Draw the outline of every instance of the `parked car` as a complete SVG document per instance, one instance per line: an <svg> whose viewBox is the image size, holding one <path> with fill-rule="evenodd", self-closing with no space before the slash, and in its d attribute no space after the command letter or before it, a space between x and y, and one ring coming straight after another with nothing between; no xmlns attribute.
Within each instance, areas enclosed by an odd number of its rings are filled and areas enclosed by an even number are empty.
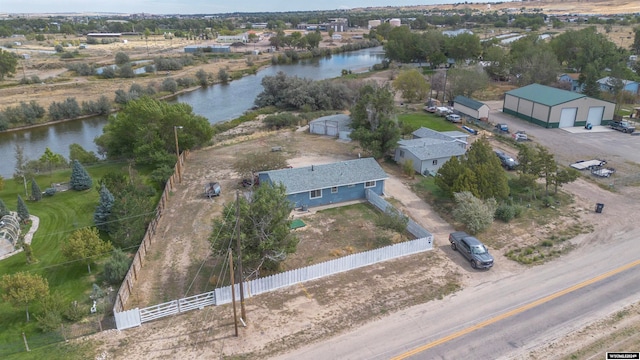
<svg viewBox="0 0 640 360"><path fill-rule="evenodd" d="M450 114L446 116L446 120L447 120L454 123L459 123L461 122L461 118L460 115L454 114Z"/></svg>
<svg viewBox="0 0 640 360"><path fill-rule="evenodd" d="M499 123L498 125L497 123L495 127L497 131L503 133L507 133L509 132L508 125L506 124Z"/></svg>
<svg viewBox="0 0 640 360"><path fill-rule="evenodd" d="M515 159L501 151L497 150L495 150L496 155L497 155L501 162L502 166L508 170L514 170L519 164Z"/></svg>
<svg viewBox="0 0 640 360"><path fill-rule="evenodd" d="M458 252L466 258L474 269L480 268L484 269L488 269L492 267L494 263L494 259L485 245L481 243L478 239L462 231L450 233L449 238L450 243L453 250Z"/></svg>
<svg viewBox="0 0 640 360"><path fill-rule="evenodd" d="M512 134L512 138L517 141L526 141L528 140L528 136L527 135L524 131L520 130Z"/></svg>
<svg viewBox="0 0 640 360"><path fill-rule="evenodd" d="M437 111L437 107L435 106L425 106L424 109L427 112L431 113L435 113Z"/></svg>
<svg viewBox="0 0 640 360"><path fill-rule="evenodd" d="M444 117L450 114L453 114L453 110L447 107L436 107L436 114Z"/></svg>

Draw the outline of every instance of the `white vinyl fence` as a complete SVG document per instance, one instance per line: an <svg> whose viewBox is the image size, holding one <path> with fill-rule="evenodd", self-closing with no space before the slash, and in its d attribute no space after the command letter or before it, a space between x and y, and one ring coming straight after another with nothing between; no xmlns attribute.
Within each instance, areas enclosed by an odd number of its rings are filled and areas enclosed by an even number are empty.
<svg viewBox="0 0 640 360"><path fill-rule="evenodd" d="M316 279L363 267L384 261L430 250L433 248L433 235L409 218L407 231L414 235L417 239L347 256L302 268L296 269L243 283L245 297L253 296ZM232 302L231 286L226 286L213 291L140 309L134 309L122 312L114 312L117 328L120 330L138 326L145 322L191 310L204 308L205 306L226 304ZM368 189L367 194L367 200L383 211L392 205ZM235 284L236 295L239 293L239 285Z"/></svg>

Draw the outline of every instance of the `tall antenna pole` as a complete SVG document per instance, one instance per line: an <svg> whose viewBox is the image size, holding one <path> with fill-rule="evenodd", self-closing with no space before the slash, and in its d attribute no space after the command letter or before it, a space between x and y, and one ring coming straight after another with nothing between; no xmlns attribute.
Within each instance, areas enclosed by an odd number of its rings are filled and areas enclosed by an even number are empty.
<svg viewBox="0 0 640 360"><path fill-rule="evenodd" d="M247 321L244 303L243 275L242 261L241 242L241 238L239 229L240 219L239 196L239 192L237 189L236 194L236 226L237 246L238 260L239 282L240 299L241 309L241 319L246 322Z"/></svg>

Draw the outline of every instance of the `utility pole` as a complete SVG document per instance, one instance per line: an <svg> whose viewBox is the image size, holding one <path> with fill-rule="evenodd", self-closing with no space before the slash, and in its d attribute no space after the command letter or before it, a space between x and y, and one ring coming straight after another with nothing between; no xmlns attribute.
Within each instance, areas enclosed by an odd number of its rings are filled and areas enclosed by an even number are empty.
<svg viewBox="0 0 640 360"><path fill-rule="evenodd" d="M241 319L245 322L247 321L244 303L243 275L242 260L241 243L241 239L239 226L240 222L239 192L237 189L236 194L236 229L235 229L237 241L238 264L239 278L240 304L241 302Z"/></svg>
<svg viewBox="0 0 640 360"><path fill-rule="evenodd" d="M233 250L229 249L229 258L230 274L231 286L232 298L233 310L234 318L235 336L238 337L238 327L237 314L235 296L234 272L233 262L232 251Z"/></svg>

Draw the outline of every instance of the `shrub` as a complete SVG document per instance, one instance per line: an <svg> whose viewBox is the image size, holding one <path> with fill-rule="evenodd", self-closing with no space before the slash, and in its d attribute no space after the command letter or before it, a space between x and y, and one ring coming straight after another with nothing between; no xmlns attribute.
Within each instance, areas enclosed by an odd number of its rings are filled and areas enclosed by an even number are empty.
<svg viewBox="0 0 640 360"><path fill-rule="evenodd" d="M122 52L118 52L115 56L115 63L118 65L122 65L130 62L130 58L129 57L126 53Z"/></svg>
<svg viewBox="0 0 640 360"><path fill-rule="evenodd" d="M47 196L54 196L56 194L57 190L54 188L46 188L44 192L44 195Z"/></svg>
<svg viewBox="0 0 640 360"><path fill-rule="evenodd" d="M162 90L165 91L173 93L177 92L178 88L178 84L177 83L174 79L170 78L168 78L164 80L162 84Z"/></svg>
<svg viewBox="0 0 640 360"><path fill-rule="evenodd" d="M452 213L455 220L466 225L467 228L472 235L487 229L492 224L496 210L497 205L495 200L491 198L484 201L475 197L472 193L466 191L462 192L454 193L454 198L456 205Z"/></svg>
<svg viewBox="0 0 640 360"><path fill-rule="evenodd" d="M118 69L117 73L119 77L124 78L133 78L135 77L135 73L131 65L132 64L127 63L122 65L118 68Z"/></svg>
<svg viewBox="0 0 640 360"><path fill-rule="evenodd" d="M108 283L116 285L120 283L124 278L129 268L130 264L130 259L121 249L117 249L113 251L111 256L105 265L104 270L104 278Z"/></svg>
<svg viewBox="0 0 640 360"><path fill-rule="evenodd" d="M262 122L270 129L279 129L295 125L299 122L299 118L293 114L289 113L280 113L282 114L271 115L266 117Z"/></svg>
<svg viewBox="0 0 640 360"><path fill-rule="evenodd" d="M499 205L495 212L495 218L496 218L506 223L510 222L515 216L516 211L514 206L507 204L504 203Z"/></svg>
<svg viewBox="0 0 640 360"><path fill-rule="evenodd" d="M218 77L221 82L225 83L229 81L230 76L226 70L224 69L220 69L218 73Z"/></svg>

